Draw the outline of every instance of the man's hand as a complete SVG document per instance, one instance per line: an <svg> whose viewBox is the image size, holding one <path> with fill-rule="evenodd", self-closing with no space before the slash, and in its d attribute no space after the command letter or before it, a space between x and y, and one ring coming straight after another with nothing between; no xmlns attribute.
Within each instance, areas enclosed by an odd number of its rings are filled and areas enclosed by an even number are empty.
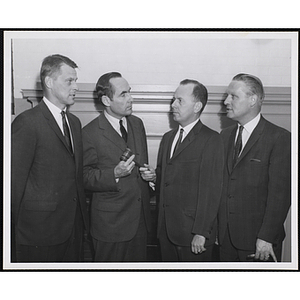
<svg viewBox="0 0 300 300"><path fill-rule="evenodd" d="M154 168L149 165L145 164L144 163L144 167L140 167L139 170L141 174L141 176L144 180L150 182L154 182L155 184L156 178L156 174Z"/></svg>
<svg viewBox="0 0 300 300"><path fill-rule="evenodd" d="M276 261L277 263L277 259L274 253L272 244L263 240L259 239L257 239L256 244L256 248L255 259L264 261L268 261L270 254L273 259L275 263Z"/></svg>
<svg viewBox="0 0 300 300"><path fill-rule="evenodd" d="M207 250L206 249L205 246L204 248L206 238L200 235L194 235L193 239L191 243L191 248L192 252L196 254L201 253Z"/></svg>
<svg viewBox="0 0 300 300"><path fill-rule="evenodd" d="M136 155L132 155L126 162L122 161L120 161L118 165L115 167L114 172L115 178L125 177L126 176L130 175L135 165L135 164L133 161L133 160L135 156Z"/></svg>

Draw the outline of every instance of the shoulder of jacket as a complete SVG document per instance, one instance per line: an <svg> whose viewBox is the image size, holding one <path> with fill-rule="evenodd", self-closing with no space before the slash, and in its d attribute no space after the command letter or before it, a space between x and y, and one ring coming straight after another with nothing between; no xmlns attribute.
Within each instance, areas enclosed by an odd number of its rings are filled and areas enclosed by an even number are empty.
<svg viewBox="0 0 300 300"><path fill-rule="evenodd" d="M132 122L144 123L143 122L139 117L138 117L134 115L131 115L127 117L128 120Z"/></svg>
<svg viewBox="0 0 300 300"><path fill-rule="evenodd" d="M99 116L95 118L88 123L83 127L83 130L88 130L93 127L97 126L99 123Z"/></svg>
<svg viewBox="0 0 300 300"><path fill-rule="evenodd" d="M219 133L215 130L203 124L201 130L207 134L214 136L219 136Z"/></svg>
<svg viewBox="0 0 300 300"><path fill-rule="evenodd" d="M265 120L266 124L265 122L265 128L271 131L275 134L278 134L289 135L292 133L286 129L275 124L267 120Z"/></svg>
<svg viewBox="0 0 300 300"><path fill-rule="evenodd" d="M232 132L236 126L237 125L232 125L228 127L227 127L223 129L222 129L220 133L221 133L221 135L227 134Z"/></svg>
<svg viewBox="0 0 300 300"><path fill-rule="evenodd" d="M173 134L174 133L175 135L175 132L179 129L172 129L168 131L163 134L163 139L167 138Z"/></svg>
<svg viewBox="0 0 300 300"><path fill-rule="evenodd" d="M19 114L14 118L13 123L15 122L16 123L21 121L24 122L32 123L37 119L42 116L42 113L39 106L38 105L34 107L26 110Z"/></svg>
<svg viewBox="0 0 300 300"><path fill-rule="evenodd" d="M70 118L74 119L73 120L81 125L81 120L75 115L71 113L69 113Z"/></svg>

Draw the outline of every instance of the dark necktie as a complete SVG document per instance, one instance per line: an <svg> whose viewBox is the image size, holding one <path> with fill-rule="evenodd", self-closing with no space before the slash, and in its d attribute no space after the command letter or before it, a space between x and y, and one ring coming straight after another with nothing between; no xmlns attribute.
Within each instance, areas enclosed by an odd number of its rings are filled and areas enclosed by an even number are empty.
<svg viewBox="0 0 300 300"><path fill-rule="evenodd" d="M183 132L184 132L183 128L180 129L180 134L176 143L173 151L173 155L171 156L174 156L176 152L178 149L178 148L182 141Z"/></svg>
<svg viewBox="0 0 300 300"><path fill-rule="evenodd" d="M245 127L241 126L239 128L238 136L235 144L234 151L233 161L233 165L234 167L236 163L242 148L242 133L244 128Z"/></svg>
<svg viewBox="0 0 300 300"><path fill-rule="evenodd" d="M120 132L121 130L122 137L127 144L127 132L124 126L123 125L123 121L121 120L119 121L120 125Z"/></svg>
<svg viewBox="0 0 300 300"><path fill-rule="evenodd" d="M65 139L68 146L71 152L73 153L71 139L69 127L66 121L66 114L63 110L61 113L62 117L63 129Z"/></svg>

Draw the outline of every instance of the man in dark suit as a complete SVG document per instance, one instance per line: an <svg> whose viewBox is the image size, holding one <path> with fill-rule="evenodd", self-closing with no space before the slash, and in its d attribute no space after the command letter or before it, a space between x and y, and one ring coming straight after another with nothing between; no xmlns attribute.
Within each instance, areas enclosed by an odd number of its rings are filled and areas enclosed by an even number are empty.
<svg viewBox="0 0 300 300"><path fill-rule="evenodd" d="M12 124L12 221L15 228L15 235L17 247L17 262L51 262L78 261L82 260L83 225L87 223L87 214L82 174L82 149L81 126L79 119L67 111L67 106L74 104L75 95L77 90L77 75L76 71L77 65L67 57L60 55L53 55L45 58L42 64L40 74L44 95L43 99L37 106L18 115Z"/></svg>
<svg viewBox="0 0 300 300"><path fill-rule="evenodd" d="M220 135L203 124L200 120L200 115L207 102L207 89L201 84L194 80L183 80L175 92L172 107L173 119L179 123L179 127L166 133L161 142L158 156L156 173L157 177L156 187L159 197L158 236L160 243L162 261L211 261L213 247L216 237L216 219L221 195L223 166L223 148Z"/></svg>
<svg viewBox="0 0 300 300"><path fill-rule="evenodd" d="M143 123L140 119L132 114L132 99L128 82L118 72L111 72L100 77L96 85L98 97L105 107L104 112L83 128L84 160L84 180L85 188L93 193L91 205L91 231L95 252L95 261L108 262L137 261L146 261L147 231L150 227L150 204L149 183L142 179L137 165L143 166L148 163L148 154L145 130ZM126 160L119 160L127 147L134 153Z"/></svg>
<svg viewBox="0 0 300 300"><path fill-rule="evenodd" d="M220 255L221 261L240 261L245 262L253 260L271 261L281 261L282 242L285 235L283 225L290 207L291 187L291 139L288 131L273 124L264 119L260 112L264 97L264 91L263 86L259 78L246 74L239 74L234 77L227 90L227 97L225 102L228 118L237 121L237 124L222 131L221 135L225 144L225 153L227 160L224 172L224 188L219 213L219 231Z"/></svg>

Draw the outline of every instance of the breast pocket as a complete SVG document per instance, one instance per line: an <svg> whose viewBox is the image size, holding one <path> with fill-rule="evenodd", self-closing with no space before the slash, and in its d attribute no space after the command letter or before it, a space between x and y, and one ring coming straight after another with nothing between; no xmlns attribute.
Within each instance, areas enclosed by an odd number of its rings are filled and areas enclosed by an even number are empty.
<svg viewBox="0 0 300 300"><path fill-rule="evenodd" d="M268 164L264 161L258 158L251 158L249 162L249 170L250 172L247 177L248 184L249 186L258 187L262 186L267 184L268 176Z"/></svg>

